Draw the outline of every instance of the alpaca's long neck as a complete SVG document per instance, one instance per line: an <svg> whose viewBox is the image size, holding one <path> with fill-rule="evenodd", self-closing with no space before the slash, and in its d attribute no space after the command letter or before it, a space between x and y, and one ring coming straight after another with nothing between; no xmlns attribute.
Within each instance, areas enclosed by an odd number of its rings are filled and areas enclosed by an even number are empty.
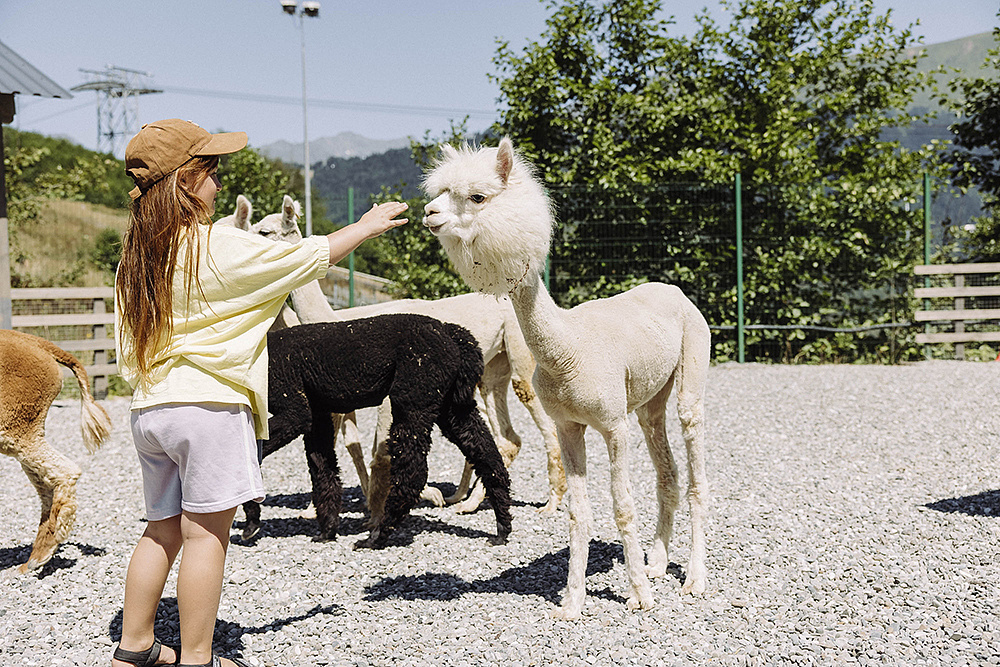
<svg viewBox="0 0 1000 667"><path fill-rule="evenodd" d="M511 294L511 301L523 335L527 344L539 366L551 373L557 374L575 357L571 328L566 320L566 311L558 306L542 284L539 275L533 273L525 276L521 283Z"/></svg>
<svg viewBox="0 0 1000 667"><path fill-rule="evenodd" d="M318 281L312 281L306 285L291 292L290 296L293 308L301 323L325 322L337 319L334 309L330 305L320 286Z"/></svg>

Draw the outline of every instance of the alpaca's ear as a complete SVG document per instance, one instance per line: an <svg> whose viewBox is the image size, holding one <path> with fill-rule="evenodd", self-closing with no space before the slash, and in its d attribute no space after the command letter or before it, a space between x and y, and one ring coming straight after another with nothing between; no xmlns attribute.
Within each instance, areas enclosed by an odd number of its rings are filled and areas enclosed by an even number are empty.
<svg viewBox="0 0 1000 667"><path fill-rule="evenodd" d="M252 205L248 198L241 194L237 196L235 219L235 227L245 231L249 231L251 225L250 221L252 213Z"/></svg>
<svg viewBox="0 0 1000 667"><path fill-rule="evenodd" d="M285 195L283 199L282 214L282 229L289 230L293 227L297 229L297 225L296 220L298 216L299 208L298 203L290 195Z"/></svg>
<svg viewBox="0 0 1000 667"><path fill-rule="evenodd" d="M512 142L509 137L505 137L500 141L497 157L497 172L505 186L506 185L514 162L514 155Z"/></svg>
<svg viewBox="0 0 1000 667"><path fill-rule="evenodd" d="M458 152L456 148L450 144L444 143L440 145L442 157L443 160L450 160L458 156Z"/></svg>

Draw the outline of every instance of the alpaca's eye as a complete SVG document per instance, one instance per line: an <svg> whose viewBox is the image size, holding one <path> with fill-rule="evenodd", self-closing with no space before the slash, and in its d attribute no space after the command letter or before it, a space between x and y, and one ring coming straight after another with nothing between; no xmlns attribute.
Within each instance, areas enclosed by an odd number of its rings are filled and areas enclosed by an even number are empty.
<svg viewBox="0 0 1000 667"><path fill-rule="evenodd" d="M468 198L474 203L479 204L483 203L486 199L485 195L479 194L473 194Z"/></svg>
<svg viewBox="0 0 1000 667"><path fill-rule="evenodd" d="M270 230L260 230L259 235L266 237L267 237L273 234L274 233Z"/></svg>

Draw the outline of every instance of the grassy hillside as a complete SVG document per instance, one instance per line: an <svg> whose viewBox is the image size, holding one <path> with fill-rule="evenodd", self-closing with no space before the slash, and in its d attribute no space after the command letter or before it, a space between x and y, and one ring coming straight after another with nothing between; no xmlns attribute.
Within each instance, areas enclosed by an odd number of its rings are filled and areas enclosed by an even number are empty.
<svg viewBox="0 0 1000 667"><path fill-rule="evenodd" d="M103 230L111 229L120 237L126 228L128 217L126 211L78 201L52 200L43 203L38 222L19 229L12 241L12 259L23 255L26 259L16 262L15 270L20 274L30 276L32 286L99 286L112 284L113 276L96 265L92 258Z"/></svg>

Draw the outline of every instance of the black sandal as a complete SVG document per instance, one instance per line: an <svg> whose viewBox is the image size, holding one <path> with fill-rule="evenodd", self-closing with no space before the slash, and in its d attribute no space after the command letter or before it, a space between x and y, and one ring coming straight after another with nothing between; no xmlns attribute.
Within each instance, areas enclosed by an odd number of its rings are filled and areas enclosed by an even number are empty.
<svg viewBox="0 0 1000 667"><path fill-rule="evenodd" d="M152 646L147 650L138 652L122 649L119 645L115 650L113 654L113 659L129 663L137 667L152 667L157 664L162 646L155 638ZM171 663L164 663L162 664L179 665L180 654L180 650L173 647L169 647L175 652L175 660Z"/></svg>
<svg viewBox="0 0 1000 667"><path fill-rule="evenodd" d="M203 665L182 665L178 662L178 667L223 667L220 658L217 654L213 654L212 659ZM249 667L251 666L237 658L227 658L230 660L238 667Z"/></svg>

